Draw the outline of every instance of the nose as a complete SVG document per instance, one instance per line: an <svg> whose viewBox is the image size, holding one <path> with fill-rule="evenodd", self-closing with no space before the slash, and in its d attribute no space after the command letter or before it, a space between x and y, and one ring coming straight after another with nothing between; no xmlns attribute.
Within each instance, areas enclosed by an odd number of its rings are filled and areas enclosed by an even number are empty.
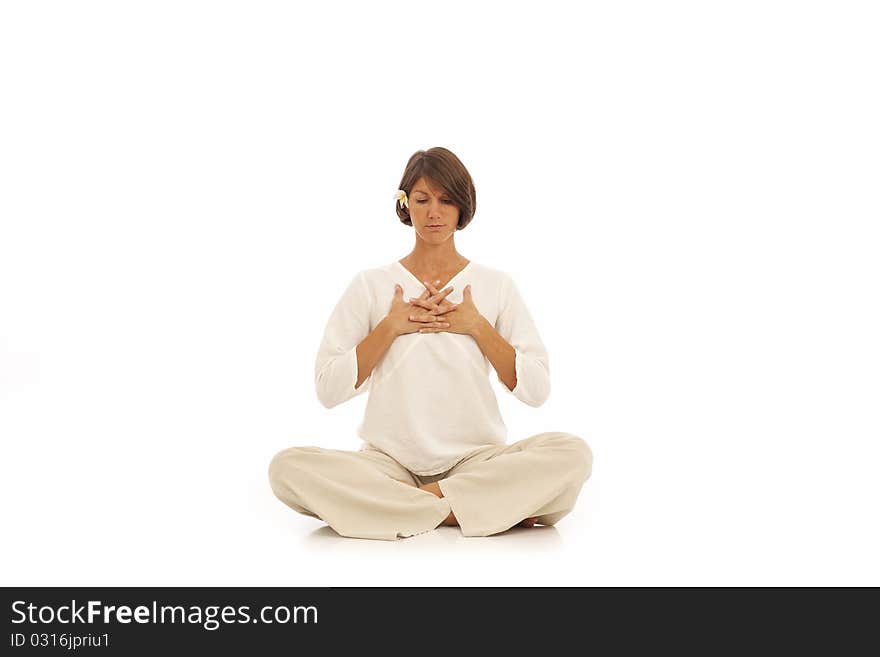
<svg viewBox="0 0 880 657"><path fill-rule="evenodd" d="M429 202L428 207L428 218L433 220L434 219L439 220L441 216L441 202L435 200Z"/></svg>

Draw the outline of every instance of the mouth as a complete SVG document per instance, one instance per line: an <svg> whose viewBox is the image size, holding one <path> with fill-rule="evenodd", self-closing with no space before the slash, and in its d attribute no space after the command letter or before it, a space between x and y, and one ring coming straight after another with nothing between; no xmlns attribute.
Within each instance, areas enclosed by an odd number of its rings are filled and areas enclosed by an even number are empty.
<svg viewBox="0 0 880 657"><path fill-rule="evenodd" d="M440 224L431 224L426 227L432 228L441 227L444 225Z"/></svg>

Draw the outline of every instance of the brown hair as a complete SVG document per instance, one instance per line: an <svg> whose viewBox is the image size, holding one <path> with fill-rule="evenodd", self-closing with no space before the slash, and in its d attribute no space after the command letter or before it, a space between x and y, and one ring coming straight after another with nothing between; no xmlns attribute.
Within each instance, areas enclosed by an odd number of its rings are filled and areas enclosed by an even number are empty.
<svg viewBox="0 0 880 657"><path fill-rule="evenodd" d="M408 199L414 184L424 176L432 185L442 188L459 211L457 230L465 228L471 221L476 209L476 198L475 187L468 171L456 155L446 148L434 147L425 151L420 149L410 157L398 188L405 191ZM408 208L400 206L399 202L395 201L396 213L404 225L412 226Z"/></svg>

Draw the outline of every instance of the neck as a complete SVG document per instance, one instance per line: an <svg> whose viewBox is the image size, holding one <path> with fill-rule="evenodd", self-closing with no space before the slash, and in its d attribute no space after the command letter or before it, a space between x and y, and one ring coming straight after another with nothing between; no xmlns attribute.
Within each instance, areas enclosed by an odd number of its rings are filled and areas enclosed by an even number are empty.
<svg viewBox="0 0 880 657"><path fill-rule="evenodd" d="M404 264L409 265L411 269L426 273L442 273L459 268L465 264L466 260L456 249L452 238L440 244L429 244L417 236L414 248L403 260Z"/></svg>

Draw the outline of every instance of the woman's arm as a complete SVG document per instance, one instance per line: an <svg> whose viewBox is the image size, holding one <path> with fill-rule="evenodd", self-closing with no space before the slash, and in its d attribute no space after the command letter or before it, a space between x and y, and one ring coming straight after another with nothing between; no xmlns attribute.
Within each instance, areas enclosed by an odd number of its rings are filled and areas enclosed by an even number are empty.
<svg viewBox="0 0 880 657"><path fill-rule="evenodd" d="M517 383L515 364L516 351L496 330L484 317L471 334L483 353L493 366L499 378L510 391L515 390Z"/></svg>
<svg viewBox="0 0 880 657"><path fill-rule="evenodd" d="M371 333L358 344L356 350L358 371L355 385L356 389L363 383L390 347L397 336L387 318L381 321Z"/></svg>
<svg viewBox="0 0 880 657"><path fill-rule="evenodd" d="M502 340L515 350L514 374L509 376L509 360L502 359L500 367L493 362L499 377L515 397L530 406L537 407L545 402L550 393L549 358L536 326L528 309L513 280L507 274L503 282L501 308L494 327ZM488 342L492 342L491 333ZM510 387L511 381L515 387Z"/></svg>
<svg viewBox="0 0 880 657"><path fill-rule="evenodd" d="M451 323L450 331L468 335L474 338L486 358L491 362L500 380L513 395L528 405L537 407L544 403L549 395L550 389L548 355L529 312L515 285L509 275L505 275L500 298L500 311L494 326L480 313L473 302L469 284L465 286L462 302L455 305L453 310L444 315ZM445 329L435 328L424 328L419 332L437 332ZM429 290L434 293L434 288L429 286Z"/></svg>
<svg viewBox="0 0 880 657"><path fill-rule="evenodd" d="M366 391L367 384L358 389L355 383L360 384L364 382L358 379L358 357L356 348L370 333L370 310L371 302L368 289L360 273L353 278L334 309L327 323L315 363L315 382L317 394L320 401L326 408L332 408Z"/></svg>
<svg viewBox="0 0 880 657"><path fill-rule="evenodd" d="M450 324L445 321L431 321L431 316L422 321L410 321L415 307L403 299L403 287L396 283L390 310L371 333L359 343L356 350L357 368L356 389L366 379L397 337L414 332L425 327L447 328ZM430 295L426 289L417 300L436 307L438 312L444 304L443 299L452 289L448 288L441 293Z"/></svg>

